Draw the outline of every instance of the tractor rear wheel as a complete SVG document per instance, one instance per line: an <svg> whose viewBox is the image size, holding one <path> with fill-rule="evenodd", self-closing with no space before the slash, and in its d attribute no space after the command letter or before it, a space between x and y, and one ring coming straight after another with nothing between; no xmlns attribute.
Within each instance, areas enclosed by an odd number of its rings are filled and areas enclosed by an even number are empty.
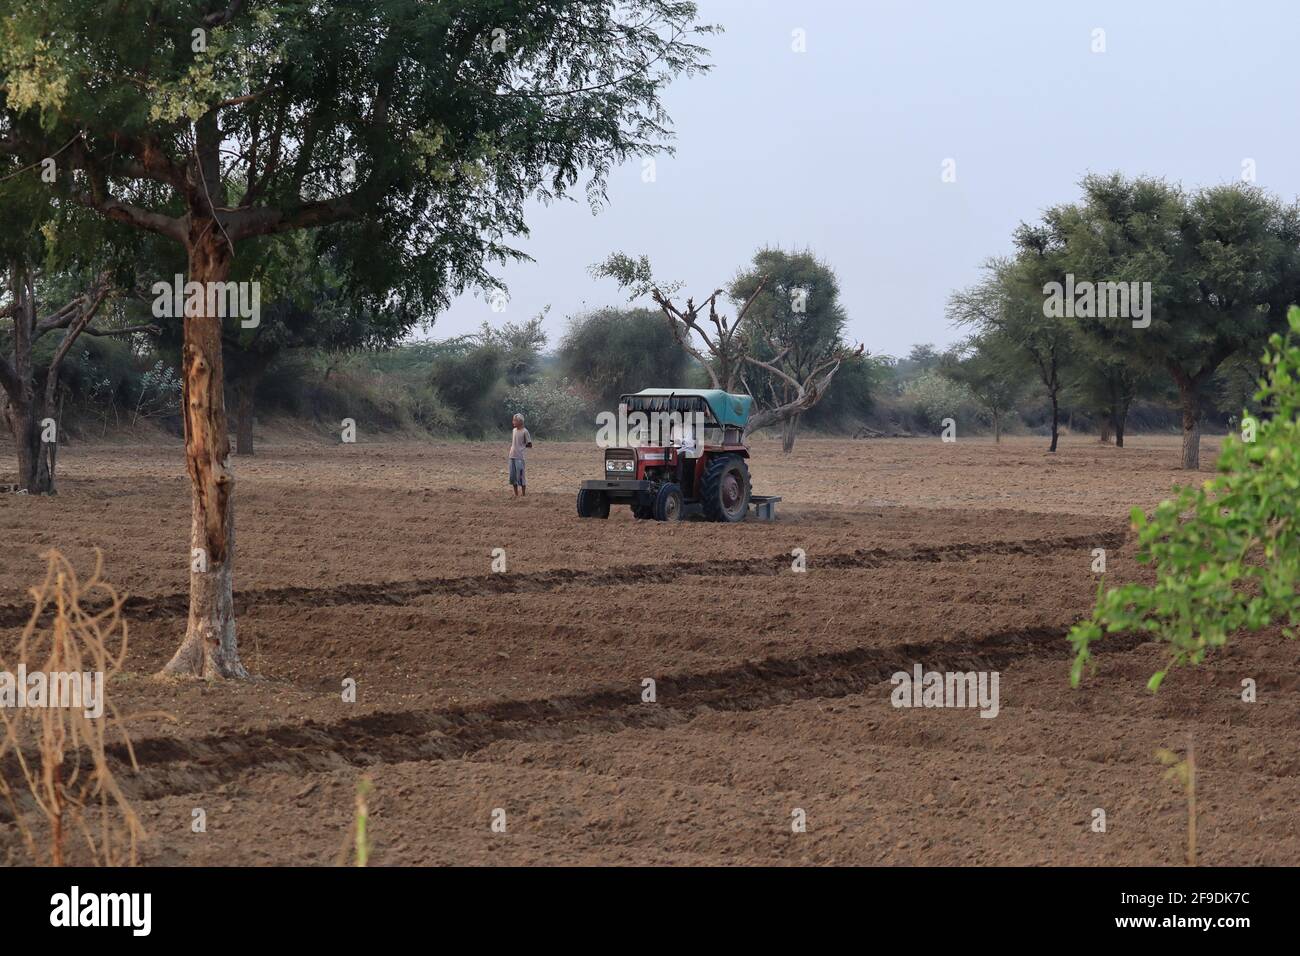
<svg viewBox="0 0 1300 956"><path fill-rule="evenodd" d="M679 486L673 483L667 483L660 487L654 503L654 519L660 521L676 521L680 519L682 508L682 495Z"/></svg>
<svg viewBox="0 0 1300 956"><path fill-rule="evenodd" d="M701 483L701 501L705 515L710 521L738 522L744 519L748 510L751 491L749 472L744 459L735 455L723 455L708 461Z"/></svg>
<svg viewBox="0 0 1300 956"><path fill-rule="evenodd" d="M603 492L584 489L578 492L577 499L577 512L580 518L596 518L605 519L609 517L610 503L608 498Z"/></svg>

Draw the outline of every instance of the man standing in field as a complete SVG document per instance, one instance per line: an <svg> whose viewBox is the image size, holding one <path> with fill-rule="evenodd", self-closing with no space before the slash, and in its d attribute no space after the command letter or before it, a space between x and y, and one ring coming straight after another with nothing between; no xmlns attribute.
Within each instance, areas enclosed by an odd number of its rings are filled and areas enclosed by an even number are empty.
<svg viewBox="0 0 1300 956"><path fill-rule="evenodd" d="M532 447L531 435L524 426L524 417L520 414L514 414L512 422L512 434L509 460L510 472L510 482L515 497L526 496L525 459L527 449Z"/></svg>

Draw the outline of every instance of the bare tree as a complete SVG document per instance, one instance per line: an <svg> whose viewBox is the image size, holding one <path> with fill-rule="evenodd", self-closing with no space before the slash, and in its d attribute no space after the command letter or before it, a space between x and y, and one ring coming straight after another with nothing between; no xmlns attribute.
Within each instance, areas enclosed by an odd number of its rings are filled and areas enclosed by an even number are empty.
<svg viewBox="0 0 1300 956"><path fill-rule="evenodd" d="M747 368L760 368L780 382L780 389L770 389L773 404L754 413L749 422L750 432L791 419L814 406L826 391L844 360L863 351L839 347L829 350L807 369L797 369L788 361L793 345L750 334L752 323L745 323L748 313L768 283L764 275L739 308L733 321L718 311L717 300L726 290L716 289L698 305L692 296L679 305L680 283L662 284L655 280L647 256L636 258L617 252L591 268L593 276L612 278L635 299L648 295L664 315L677 343L706 370L713 387L734 393L740 385L749 390L743 374ZM766 341L772 355L765 360L752 353L756 340Z"/></svg>

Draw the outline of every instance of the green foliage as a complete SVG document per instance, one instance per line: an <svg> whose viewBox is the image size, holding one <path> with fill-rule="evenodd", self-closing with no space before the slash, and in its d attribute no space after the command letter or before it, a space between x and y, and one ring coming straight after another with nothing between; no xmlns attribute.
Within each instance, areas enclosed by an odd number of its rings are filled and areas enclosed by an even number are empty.
<svg viewBox="0 0 1300 956"><path fill-rule="evenodd" d="M1231 422L1235 422L1244 409L1255 415L1261 411L1261 406L1255 397L1264 376L1265 370L1259 356L1248 353L1240 353L1229 358L1221 367L1215 378L1213 396L1215 408L1229 416Z"/></svg>
<svg viewBox="0 0 1300 956"><path fill-rule="evenodd" d="M963 418L963 409L969 409L972 403L972 397L966 387L954 381L937 370L930 370L922 373L905 387L903 399L914 405L921 419L922 427L928 430L939 430L944 418L951 417L959 421Z"/></svg>
<svg viewBox="0 0 1300 956"><path fill-rule="evenodd" d="M1155 566L1155 585L1129 584L1100 592L1092 618L1075 626L1069 636L1077 652L1070 677L1076 686L1091 658L1091 645L1108 633L1143 631L1170 645L1170 664L1152 677L1148 686L1155 691L1170 667L1201 662L1211 649L1225 645L1230 635L1242 629L1255 630L1285 621L1287 636L1300 620L1300 527L1297 503L1300 499L1300 352L1300 308L1292 307L1288 314L1291 336L1272 335L1264 362L1269 377L1256 397L1271 407L1274 414L1259 422L1254 442L1231 436L1225 441L1215 478L1198 487L1179 489L1175 497L1162 502L1149 517L1135 507L1131 518L1139 536L1139 560Z"/></svg>
<svg viewBox="0 0 1300 956"><path fill-rule="evenodd" d="M944 356L939 369L944 376L963 388L979 406L985 419L993 424L996 434L1000 434L1002 423L1025 390L1025 380L1022 370L1006 360L1007 351L996 333L988 333L968 339L955 351Z"/></svg>
<svg viewBox="0 0 1300 956"><path fill-rule="evenodd" d="M429 381L444 401L458 416L460 432L473 437L478 437L500 412L500 385L504 368L504 356L501 350L493 346L480 346L460 354L448 353L439 357L433 364Z"/></svg>
<svg viewBox="0 0 1300 956"><path fill-rule="evenodd" d="M675 341L663 315L649 310L606 308L571 319L559 348L559 363L563 374L588 392L591 399L607 409L613 409L619 396L648 387L672 387L685 384L687 354Z"/></svg>
<svg viewBox="0 0 1300 956"><path fill-rule="evenodd" d="M770 358L774 347L786 353L780 365L801 382L833 352L843 348L842 336L847 318L839 299L838 280L832 268L809 251L789 252L765 246L756 252L750 265L740 271L728 286L727 296L738 309L753 296L761 281L766 278L761 291L754 298L745 318L746 345L749 352L762 360ZM749 367L743 373L752 383L759 371ZM755 386L756 397L761 399L768 390Z"/></svg>
<svg viewBox="0 0 1300 956"><path fill-rule="evenodd" d="M376 307L394 295L420 315L432 314L468 285L492 286L491 264L521 257L508 238L527 233L527 203L565 195L583 179L590 204L601 204L609 172L631 158L663 152L670 133L661 95L674 77L707 71L706 51L698 41L716 29L698 22L696 5L682 0L451 0L418 3L411 0L260 0L256 3L132 0L103 4L74 0L0 0L0 152L25 165L53 155L85 133L76 148L60 152L57 191L94 193L97 210L154 229L167 216L166 234L178 238L180 218L210 195L234 244L268 232L319 226L319 247L333 249L350 293ZM95 189L73 180L71 168L90 169ZM194 175L200 161L211 171L202 181Z"/></svg>
<svg viewBox="0 0 1300 956"><path fill-rule="evenodd" d="M1257 188L1241 183L1206 188L1187 196L1160 183L1111 177L1085 179L1086 203L1079 222L1062 230L1072 248L1085 246L1089 251L1084 261L1119 277L1153 281L1154 312L1151 328L1125 336L1129 349L1155 365L1176 364L1189 376L1203 379L1233 352L1258 352L1269 334L1283 329L1287 302L1295 301L1300 274L1300 211ZM1112 237L1107 251L1096 250L1098 231L1108 237L1136 234L1138 241L1123 243Z"/></svg>
<svg viewBox="0 0 1300 956"><path fill-rule="evenodd" d="M537 377L540 361L541 351L547 340L542 324L549 310L549 306L525 323L504 323L500 328L493 328L485 322L478 337L480 344L497 349L501 353L506 383L513 386L530 383Z"/></svg>
<svg viewBox="0 0 1300 956"><path fill-rule="evenodd" d="M1300 296L1300 209L1243 182L1214 186L1188 193L1157 178L1113 175L1085 176L1082 201L1050 207L1039 221L1016 229L1014 255L989 262L985 281L952 297L948 311L954 321L982 331L996 330L1043 385L1049 399L1068 395L1121 425L1130 405L1162 376L1178 388L1186 433L1199 418L1207 387L1219 366L1232 355L1258 354L1271 332L1283 330L1286 305ZM1077 309L1044 310L1048 283L1066 284L1069 275L1078 283L1137 283L1139 294L1149 285L1145 315L1098 308L1076 300ZM1183 466L1196 466L1191 445Z"/></svg>
<svg viewBox="0 0 1300 956"><path fill-rule="evenodd" d="M534 434L545 434L551 437L573 433L591 421L588 407L581 397L575 393L568 379L544 379L530 383L517 385L507 389L502 402L502 424L507 423L515 413L524 415L526 427Z"/></svg>
<svg viewBox="0 0 1300 956"><path fill-rule="evenodd" d="M133 422L140 417L147 417L178 408L182 392L182 382L176 369L159 359L141 376L139 392L133 415Z"/></svg>

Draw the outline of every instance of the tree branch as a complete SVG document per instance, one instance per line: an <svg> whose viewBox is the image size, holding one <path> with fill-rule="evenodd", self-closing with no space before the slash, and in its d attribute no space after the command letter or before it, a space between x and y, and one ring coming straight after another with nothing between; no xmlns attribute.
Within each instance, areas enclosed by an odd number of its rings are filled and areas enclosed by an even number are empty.
<svg viewBox="0 0 1300 956"><path fill-rule="evenodd" d="M113 336L140 333L147 333L156 337L162 334L162 328L152 324L138 324L135 325L109 329L100 329L93 327L88 327L83 330L82 334L98 337Z"/></svg>
<svg viewBox="0 0 1300 956"><path fill-rule="evenodd" d="M207 14L202 21L205 26L212 27L224 26L236 17L242 8L244 0L231 0L228 6L223 10Z"/></svg>
<svg viewBox="0 0 1300 956"><path fill-rule="evenodd" d="M99 212L110 219L150 231L182 243L187 239L183 220L147 210L110 197L98 199L88 193L77 193L72 196L73 201Z"/></svg>
<svg viewBox="0 0 1300 956"><path fill-rule="evenodd" d="M224 220L232 241L254 236L275 234L295 229L324 225L358 218L361 214L358 190L327 200L300 203L283 208L263 207L238 209Z"/></svg>

